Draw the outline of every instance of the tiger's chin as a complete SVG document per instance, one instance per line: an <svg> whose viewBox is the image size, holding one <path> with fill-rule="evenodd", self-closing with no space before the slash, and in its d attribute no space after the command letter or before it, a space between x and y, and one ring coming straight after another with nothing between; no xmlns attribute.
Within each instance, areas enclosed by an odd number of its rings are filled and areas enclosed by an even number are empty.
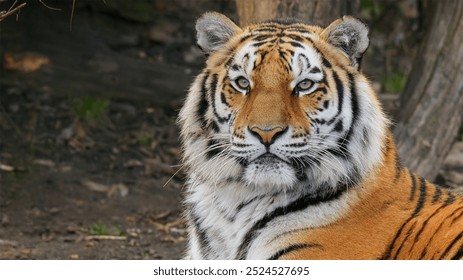
<svg viewBox="0 0 463 280"><path fill-rule="evenodd" d="M290 189L297 183L298 179L294 168L287 163L274 157L261 157L247 164L244 174L244 179L248 186L250 186L261 189Z"/></svg>

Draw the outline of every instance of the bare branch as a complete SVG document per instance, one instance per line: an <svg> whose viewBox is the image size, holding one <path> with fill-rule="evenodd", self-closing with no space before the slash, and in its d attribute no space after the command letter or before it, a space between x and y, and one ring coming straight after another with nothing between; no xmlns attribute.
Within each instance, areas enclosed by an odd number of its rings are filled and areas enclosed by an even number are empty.
<svg viewBox="0 0 463 280"><path fill-rule="evenodd" d="M19 0L15 0L15 1L10 7L7 12L9 12L13 9L14 5L15 7L16 5L18 1Z"/></svg>
<svg viewBox="0 0 463 280"><path fill-rule="evenodd" d="M47 8L53 10L61 11L61 9L52 7L44 3L43 0L39 0L40 3Z"/></svg>
<svg viewBox="0 0 463 280"><path fill-rule="evenodd" d="M10 7L10 9L9 10L5 12L6 11L0 11L0 21L2 21L6 18L17 12L19 12L21 8L22 8L28 3L23 3L14 8ZM17 2L16 0L15 4Z"/></svg>
<svg viewBox="0 0 463 280"><path fill-rule="evenodd" d="M75 0L73 0L71 13L70 22L70 31L72 31L73 15L74 15L75 5Z"/></svg>

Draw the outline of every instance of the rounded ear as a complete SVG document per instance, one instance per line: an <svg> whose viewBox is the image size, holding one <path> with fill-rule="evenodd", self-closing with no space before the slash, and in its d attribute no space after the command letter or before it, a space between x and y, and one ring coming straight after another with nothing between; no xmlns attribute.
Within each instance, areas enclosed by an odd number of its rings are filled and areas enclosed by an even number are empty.
<svg viewBox="0 0 463 280"><path fill-rule="evenodd" d="M204 52L208 54L218 49L224 45L233 35L242 30L234 23L229 18L222 14L214 12L207 12L198 19L196 23L197 44Z"/></svg>
<svg viewBox="0 0 463 280"><path fill-rule="evenodd" d="M342 51L350 60L352 65L358 69L363 54L369 46L369 29L367 25L359 19L351 16L345 16L336 20L323 30L320 36L329 43Z"/></svg>

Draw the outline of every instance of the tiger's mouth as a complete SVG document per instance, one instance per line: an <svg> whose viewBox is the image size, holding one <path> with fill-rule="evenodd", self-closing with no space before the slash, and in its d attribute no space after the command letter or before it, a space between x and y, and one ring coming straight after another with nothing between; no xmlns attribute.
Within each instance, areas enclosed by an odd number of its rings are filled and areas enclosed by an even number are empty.
<svg viewBox="0 0 463 280"><path fill-rule="evenodd" d="M257 158L251 161L250 163L254 163L259 164L269 165L282 162L287 164L291 164L289 162L272 153L268 152L266 152Z"/></svg>
<svg viewBox="0 0 463 280"><path fill-rule="evenodd" d="M297 182L298 178L296 172L288 162L277 155L269 152L266 152L248 163L245 167L243 177L244 181L250 185L258 187L264 190L270 188L283 189L289 188Z"/></svg>

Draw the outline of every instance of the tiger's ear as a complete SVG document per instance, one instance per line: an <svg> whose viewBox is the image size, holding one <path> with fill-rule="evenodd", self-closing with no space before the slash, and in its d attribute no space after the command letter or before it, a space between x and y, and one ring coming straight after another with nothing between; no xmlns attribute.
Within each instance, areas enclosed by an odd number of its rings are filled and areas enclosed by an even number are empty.
<svg viewBox="0 0 463 280"><path fill-rule="evenodd" d="M369 46L369 29L367 25L357 18L350 16L345 16L336 20L323 30L320 36L328 42L342 51L350 60L352 65L358 69L363 54Z"/></svg>
<svg viewBox="0 0 463 280"><path fill-rule="evenodd" d="M218 49L224 45L233 35L241 30L234 22L227 17L219 13L213 12L207 12L200 17L196 22L197 42L198 46L206 53L208 54Z"/></svg>

